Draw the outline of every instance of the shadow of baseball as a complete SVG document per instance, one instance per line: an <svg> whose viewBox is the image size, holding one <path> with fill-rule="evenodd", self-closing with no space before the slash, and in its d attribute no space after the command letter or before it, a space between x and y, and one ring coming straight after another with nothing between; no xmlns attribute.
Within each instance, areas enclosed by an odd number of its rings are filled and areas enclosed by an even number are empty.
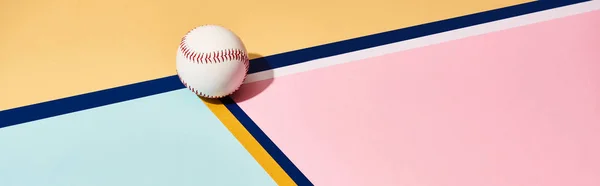
<svg viewBox="0 0 600 186"><path fill-rule="evenodd" d="M243 102L252 98L258 95L265 90L271 85L274 80L273 70L271 69L270 64L264 56L254 53L249 53L250 63L250 69L253 69L253 66L259 65L263 68L270 69L259 73L266 79L259 81L248 83L241 85L240 89L239 89L230 96L236 102Z"/></svg>

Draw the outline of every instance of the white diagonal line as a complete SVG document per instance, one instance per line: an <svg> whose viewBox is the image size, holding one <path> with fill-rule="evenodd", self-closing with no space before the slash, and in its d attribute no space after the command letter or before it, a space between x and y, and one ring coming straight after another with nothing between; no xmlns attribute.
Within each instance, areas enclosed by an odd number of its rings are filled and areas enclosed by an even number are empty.
<svg viewBox="0 0 600 186"><path fill-rule="evenodd" d="M249 83L293 74L336 65L397 52L408 50L455 40L494 32L532 24L583 13L589 12L600 9L600 1L591 1L582 3L551 9L515 17L491 22L440 33L404 41L389 44L356 51L338 55L313 60L302 63L260 72L249 74L244 83Z"/></svg>

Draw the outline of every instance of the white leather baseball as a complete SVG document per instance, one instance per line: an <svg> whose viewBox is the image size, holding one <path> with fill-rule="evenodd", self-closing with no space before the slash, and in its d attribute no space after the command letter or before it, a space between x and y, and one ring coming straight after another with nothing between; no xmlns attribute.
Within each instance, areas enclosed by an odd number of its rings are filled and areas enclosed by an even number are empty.
<svg viewBox="0 0 600 186"><path fill-rule="evenodd" d="M183 38L177 52L176 63L177 73L183 84L194 93L202 97L211 98L220 98L231 94L239 88L245 79L248 69L249 61L245 46L237 35L228 29L221 26L213 25L206 25L197 27L188 32Z"/></svg>

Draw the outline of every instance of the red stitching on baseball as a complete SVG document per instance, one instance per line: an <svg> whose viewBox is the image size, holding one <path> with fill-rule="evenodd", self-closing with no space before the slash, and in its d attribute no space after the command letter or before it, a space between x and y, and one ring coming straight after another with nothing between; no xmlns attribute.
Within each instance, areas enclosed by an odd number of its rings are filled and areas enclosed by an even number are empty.
<svg viewBox="0 0 600 186"><path fill-rule="evenodd" d="M228 49L211 52L206 53L193 51L186 43L187 35L182 38L180 45L180 49L184 57L189 60L193 63L201 64L214 63L220 63L224 62L228 60L242 60L245 67L245 73L247 74L249 70L249 58L245 51L240 49ZM208 95L188 85L181 77L177 72L178 77L185 87L186 87L197 95L202 97L211 98L222 98L230 95L230 94L222 96L214 96ZM242 82L244 82L248 75L244 75ZM237 91L241 86L238 86L232 93ZM191 32L196 29L194 29L189 32Z"/></svg>
<svg viewBox="0 0 600 186"><path fill-rule="evenodd" d="M226 95L222 96L214 96L208 95L202 92L201 92L194 88L190 86L183 80L179 74L178 72L177 75L180 80L186 88L187 88L193 92L197 95L199 96L213 99L214 98L222 98L231 95L231 94ZM236 92L242 86L238 86L232 93ZM242 81L243 83L247 77L248 76L244 76L244 77ZM248 71L246 68L246 72Z"/></svg>
<svg viewBox="0 0 600 186"><path fill-rule="evenodd" d="M194 63L202 64L213 63L220 63L224 62L228 60L242 60L244 64L248 69L249 63L248 55L241 49L227 49L210 52L207 53L194 51L186 44L187 35L183 37L183 38L180 44L180 47L184 57Z"/></svg>
<svg viewBox="0 0 600 186"><path fill-rule="evenodd" d="M217 96L213 96L205 94L206 93L201 92L194 88L190 86L183 80L179 74L178 75L178 76L180 80L186 87L197 95L202 97L211 98L221 98L226 96L220 96L222 97Z"/></svg>

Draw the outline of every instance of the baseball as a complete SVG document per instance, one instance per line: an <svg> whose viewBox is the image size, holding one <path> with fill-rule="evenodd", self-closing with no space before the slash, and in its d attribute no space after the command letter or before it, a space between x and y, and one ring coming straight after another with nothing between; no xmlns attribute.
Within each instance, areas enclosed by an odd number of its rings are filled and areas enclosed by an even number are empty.
<svg viewBox="0 0 600 186"><path fill-rule="evenodd" d="M197 27L188 32L182 39L177 51L176 62L176 68L179 78L186 87L199 96L209 98L219 98L227 96L236 91L242 84L247 74L249 62L245 46L237 35L228 29L221 26L213 25L206 25Z"/></svg>

